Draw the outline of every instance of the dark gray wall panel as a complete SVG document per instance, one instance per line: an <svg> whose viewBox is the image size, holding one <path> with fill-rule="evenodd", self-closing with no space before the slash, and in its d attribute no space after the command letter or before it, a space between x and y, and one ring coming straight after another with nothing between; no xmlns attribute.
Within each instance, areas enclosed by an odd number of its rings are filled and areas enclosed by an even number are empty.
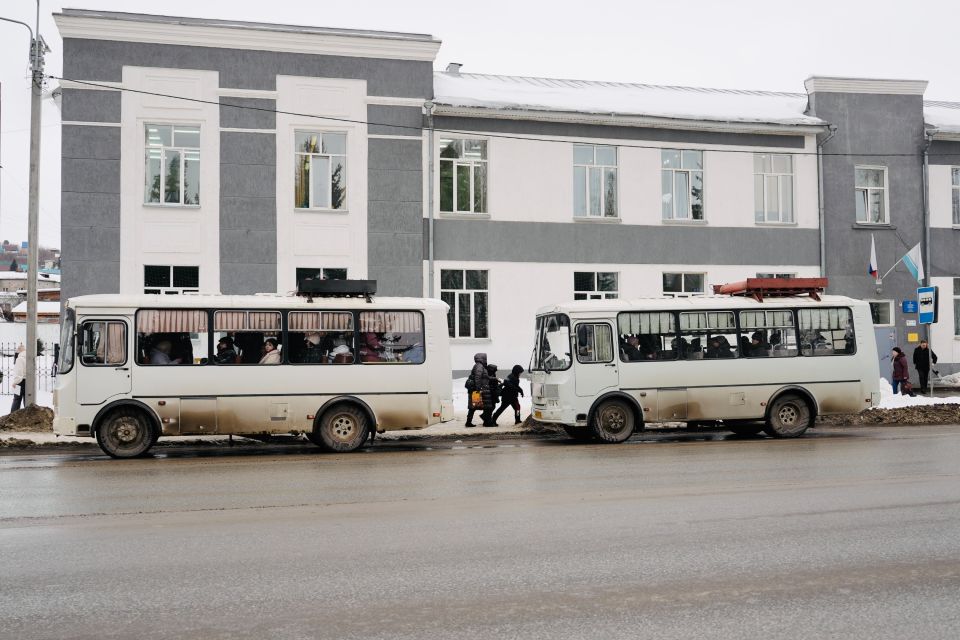
<svg viewBox="0 0 960 640"><path fill-rule="evenodd" d="M120 226L120 198L119 194L65 192L61 193L61 217L64 227L86 227L103 228ZM65 250L70 239L64 230L62 237L62 242ZM115 255L119 260L119 250Z"/></svg>
<svg viewBox="0 0 960 640"><path fill-rule="evenodd" d="M220 200L220 211L221 229L246 229L276 232L276 203L274 197L231 197L223 196Z"/></svg>
<svg viewBox="0 0 960 640"><path fill-rule="evenodd" d="M62 263L62 272L61 295L63 299L81 295L108 293L118 293L120 285L120 260L110 260L105 258L88 261L64 259ZM69 234L81 233L85 231L71 228L64 226L62 232L64 239Z"/></svg>
<svg viewBox="0 0 960 640"><path fill-rule="evenodd" d="M815 229L723 228L575 223L551 223L440 219L435 221L435 258L439 260L523 262L549 263L558 261L558 251L562 252L562 262L590 264L605 263L646 264L705 264L816 265L818 261L818 234ZM427 220L423 220L424 255L427 255Z"/></svg>
<svg viewBox="0 0 960 640"><path fill-rule="evenodd" d="M79 158L63 158L61 164L62 169L61 180L61 188L63 192L109 193L120 194L120 160L89 159Z"/></svg>
<svg viewBox="0 0 960 640"><path fill-rule="evenodd" d="M931 228L931 242L930 255L932 276L960 277L960 229Z"/></svg>
<svg viewBox="0 0 960 640"><path fill-rule="evenodd" d="M368 238L369 266L420 266L423 260L422 247L423 238L422 234L402 233L395 232L389 233L370 232Z"/></svg>
<svg viewBox="0 0 960 640"><path fill-rule="evenodd" d="M221 260L223 264L233 263L276 264L276 233L270 231L250 229L220 229Z"/></svg>
<svg viewBox="0 0 960 640"><path fill-rule="evenodd" d="M121 116L121 91L74 89L63 89L61 107L63 121L96 122L119 123Z"/></svg>
<svg viewBox="0 0 960 640"><path fill-rule="evenodd" d="M62 259L67 260L94 261L101 259L119 259L120 235L120 227L93 226L85 227L64 226L64 234L70 234L69 243L65 243L61 251Z"/></svg>
<svg viewBox="0 0 960 640"><path fill-rule="evenodd" d="M422 174L421 170L407 171L370 170L368 180L368 193L370 201L392 201L400 203L422 202Z"/></svg>
<svg viewBox="0 0 960 640"><path fill-rule="evenodd" d="M221 267L221 293L228 295L241 295L264 292L276 292L276 264L268 264L238 263L229 265L229 268Z"/></svg>
<svg viewBox="0 0 960 640"><path fill-rule="evenodd" d="M62 142L61 147L61 158L119 160L121 156L120 127L63 125L61 129Z"/></svg>
<svg viewBox="0 0 960 640"><path fill-rule="evenodd" d="M276 151L275 133L226 132L220 132L220 164L260 165L271 166L275 165ZM292 168L293 161L289 164Z"/></svg>
<svg viewBox="0 0 960 640"><path fill-rule="evenodd" d="M376 105L367 105L368 134L390 135L421 136L423 116L421 107L411 107Z"/></svg>
<svg viewBox="0 0 960 640"><path fill-rule="evenodd" d="M276 100L230 97L220 97L220 128L275 129L276 125Z"/></svg>
<svg viewBox="0 0 960 640"><path fill-rule="evenodd" d="M372 230L381 230L400 229L416 233L421 227L423 216L423 203L415 202L397 203L385 201L370 201L368 211L368 227Z"/></svg>
<svg viewBox="0 0 960 640"><path fill-rule="evenodd" d="M377 287L378 295L388 296L423 297L423 266L398 267L394 266L371 266L368 270L368 277L377 281Z"/></svg>
<svg viewBox="0 0 960 640"><path fill-rule="evenodd" d="M401 170L422 171L422 144L420 139L405 140L389 139L369 139L368 144L368 170Z"/></svg>
<svg viewBox="0 0 960 640"><path fill-rule="evenodd" d="M577 124L488 118L438 117L433 120L438 135L443 135L443 131L484 131L520 135L544 135L568 137L592 137L691 144L705 144L771 146L794 148L803 148L805 140L803 135L785 135L688 131L673 129Z"/></svg>
<svg viewBox="0 0 960 640"><path fill-rule="evenodd" d="M368 95L403 97L431 97L433 92L432 62L285 53L190 46L153 44L67 38L63 43L64 76L71 79L120 82L123 65L149 67L219 71L221 87L247 89L276 90L276 75L354 79L367 80Z"/></svg>
<svg viewBox="0 0 960 640"><path fill-rule="evenodd" d="M262 197L275 194L276 188L276 167L272 165L226 164L221 163L221 196L239 196Z"/></svg>
<svg viewBox="0 0 960 640"><path fill-rule="evenodd" d="M932 165L960 165L960 142L954 141L936 141L931 144L929 151L929 163Z"/></svg>

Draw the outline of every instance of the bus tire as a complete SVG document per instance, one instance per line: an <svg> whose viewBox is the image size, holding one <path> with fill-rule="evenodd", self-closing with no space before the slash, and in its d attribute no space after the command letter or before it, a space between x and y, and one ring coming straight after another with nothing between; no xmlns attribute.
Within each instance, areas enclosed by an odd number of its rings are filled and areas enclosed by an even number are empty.
<svg viewBox="0 0 960 640"><path fill-rule="evenodd" d="M109 412L100 422L96 430L96 440L101 449L108 455L114 458L133 458L146 454L156 441L159 435L151 420L141 410L130 407L121 407Z"/></svg>
<svg viewBox="0 0 960 640"><path fill-rule="evenodd" d="M765 425L760 423L746 423L742 424L726 424L726 428L735 435L747 437L760 435L759 434L765 430Z"/></svg>
<svg viewBox="0 0 960 640"><path fill-rule="evenodd" d="M807 401L799 395L793 394L785 394L776 398L770 407L763 431L773 438L790 438L802 436L813 423L813 414Z"/></svg>
<svg viewBox="0 0 960 640"><path fill-rule="evenodd" d="M591 423L592 431L597 440L606 443L620 443L626 441L633 434L635 419L632 407L622 400L611 399L603 402L595 409Z"/></svg>
<svg viewBox="0 0 960 640"><path fill-rule="evenodd" d="M369 421L365 412L356 406L349 404L339 404L328 409L323 415L309 439L326 451L342 453L353 451L362 446L369 436Z"/></svg>
<svg viewBox="0 0 960 640"><path fill-rule="evenodd" d="M568 426L566 425L562 427L570 438L578 442L587 442L595 440L595 435L591 427L575 426Z"/></svg>

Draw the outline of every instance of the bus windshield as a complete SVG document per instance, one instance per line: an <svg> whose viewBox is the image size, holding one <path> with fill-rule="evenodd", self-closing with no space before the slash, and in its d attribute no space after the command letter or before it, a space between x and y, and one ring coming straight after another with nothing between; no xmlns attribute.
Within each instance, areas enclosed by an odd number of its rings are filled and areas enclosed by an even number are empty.
<svg viewBox="0 0 960 640"><path fill-rule="evenodd" d="M565 314L552 314L538 317L536 323L536 334L534 351L529 370L544 370L551 371L568 369L571 365L570 342L570 320Z"/></svg>
<svg viewBox="0 0 960 640"><path fill-rule="evenodd" d="M75 335L75 312L72 308L68 307L64 310L61 326L59 361L57 369L59 373L68 373L72 369L75 355L74 341Z"/></svg>

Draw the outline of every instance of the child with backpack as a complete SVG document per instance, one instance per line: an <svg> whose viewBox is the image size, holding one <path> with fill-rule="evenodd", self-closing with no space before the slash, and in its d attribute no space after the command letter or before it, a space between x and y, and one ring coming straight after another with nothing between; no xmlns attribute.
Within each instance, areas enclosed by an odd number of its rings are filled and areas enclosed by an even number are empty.
<svg viewBox="0 0 960 640"><path fill-rule="evenodd" d="M493 415L492 420L493 424L496 425L496 420L505 409L510 406L514 409L515 419L515 424L521 424L520 413L520 405L518 396L524 396L524 392L520 384L520 376L524 371L523 367L518 364L512 368L511 374L507 376L502 385L502 393L501 391L502 402L500 406Z"/></svg>

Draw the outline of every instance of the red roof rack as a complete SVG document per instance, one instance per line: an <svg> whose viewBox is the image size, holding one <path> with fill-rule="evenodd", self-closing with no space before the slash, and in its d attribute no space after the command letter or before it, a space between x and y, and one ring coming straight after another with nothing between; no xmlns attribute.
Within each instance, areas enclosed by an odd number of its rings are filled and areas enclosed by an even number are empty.
<svg viewBox="0 0 960 640"><path fill-rule="evenodd" d="M820 301L820 296L828 285L828 278L749 278L742 281L718 285L713 285L714 294L727 294L753 297L759 302L763 302L763 297L781 297L806 295L815 300Z"/></svg>

